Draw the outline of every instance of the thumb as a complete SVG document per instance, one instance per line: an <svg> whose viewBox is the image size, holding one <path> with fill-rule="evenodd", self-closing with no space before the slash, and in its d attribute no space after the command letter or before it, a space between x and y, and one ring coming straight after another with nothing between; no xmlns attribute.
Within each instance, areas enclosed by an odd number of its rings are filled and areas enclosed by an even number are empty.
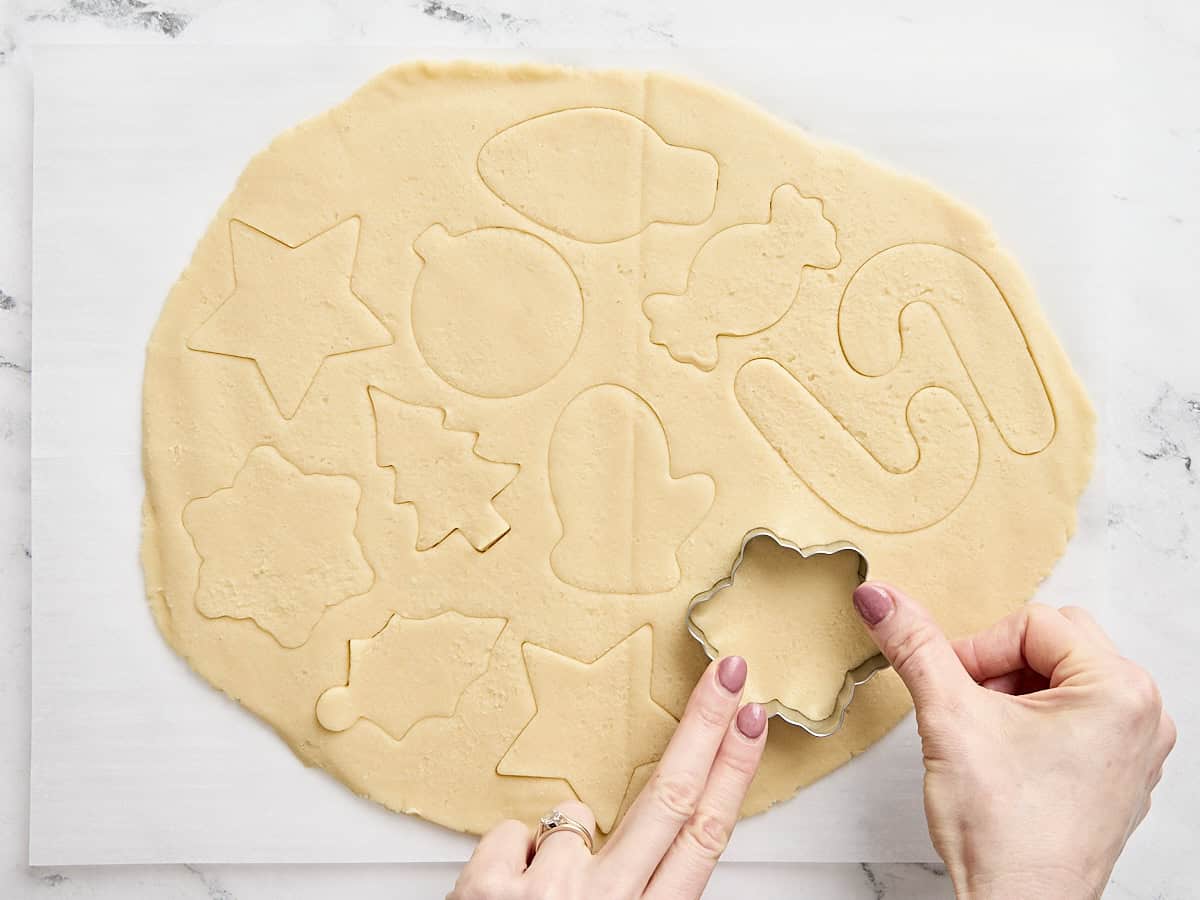
<svg viewBox="0 0 1200 900"><path fill-rule="evenodd" d="M943 700L974 685L947 638L925 608L893 587L879 582L866 582L856 589L853 596L854 605L882 653L886 656L909 690L918 711L929 702Z"/></svg>

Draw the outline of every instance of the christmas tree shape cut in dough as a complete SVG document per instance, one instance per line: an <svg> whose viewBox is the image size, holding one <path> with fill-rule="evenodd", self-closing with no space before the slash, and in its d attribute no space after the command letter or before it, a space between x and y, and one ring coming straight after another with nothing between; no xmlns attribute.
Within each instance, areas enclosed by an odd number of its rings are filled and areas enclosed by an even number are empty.
<svg viewBox="0 0 1200 900"><path fill-rule="evenodd" d="M375 574L364 557L355 533L360 487L352 477L303 473L268 445L254 448L231 486L187 504L182 519L201 558L195 606L204 616L250 619L290 649L304 644L327 607L370 590Z"/></svg>
<svg viewBox="0 0 1200 900"><path fill-rule="evenodd" d="M452 532L458 530L478 552L485 551L509 531L509 525L495 509L491 501L515 478L520 466L486 459L475 450L477 434L446 428L444 410L406 403L373 386L368 391L376 421L378 465L392 468L395 475L395 502L413 504L418 520L417 550L428 550L442 542Z"/></svg>
<svg viewBox="0 0 1200 900"><path fill-rule="evenodd" d="M773 192L767 222L733 225L712 236L701 248L692 264L685 294L655 294L647 297L642 308L652 324L650 340L666 347L674 359L708 371L718 363L718 336L744 336L763 330L781 319L795 301L804 267L831 269L840 263L835 227L823 214L821 200L804 196L791 184L783 184Z"/></svg>
<svg viewBox="0 0 1200 900"><path fill-rule="evenodd" d="M848 673L878 652L852 605L853 590L862 582L859 571L861 557L852 550L804 556L766 536L751 538L728 586L694 608L690 616L721 655L741 655L747 660L749 672L742 700L766 704L776 700L818 722L831 715Z"/></svg>
<svg viewBox="0 0 1200 900"><path fill-rule="evenodd" d="M537 711L497 765L499 774L565 779L580 799L593 810L599 830L607 833L613 825L634 769L658 758L678 723L650 694L653 638L651 626L643 626L589 664L527 642L522 648Z"/></svg>
<svg viewBox="0 0 1200 900"><path fill-rule="evenodd" d="M359 218L351 218L293 247L243 222L232 220L230 225L235 281L235 292L191 335L187 345L194 350L254 360L281 416L292 419L327 357L385 346L393 342L392 335L350 288L357 248L360 228Z"/></svg>
<svg viewBox="0 0 1200 900"><path fill-rule="evenodd" d="M712 215L719 171L716 158L702 150L671 145L644 121L628 113L606 108L577 108L543 114L505 129L485 143L476 162L483 181L500 199L540 225L582 242L609 243L636 235L653 222L698 224Z"/></svg>
<svg viewBox="0 0 1200 900"><path fill-rule="evenodd" d="M416 723L426 718L453 716L463 692L487 670L491 652L507 622L502 618L474 618L450 611L428 619L410 619L394 614L382 630L367 640L349 640L349 669L347 685L331 687L322 693L315 708L318 721L327 731L344 732L361 719L367 719L400 741Z"/></svg>
<svg viewBox="0 0 1200 900"><path fill-rule="evenodd" d="M562 581L587 590L605 593L644 594L668 591L678 583L680 575L676 550L702 519L714 499L714 482L706 473L672 476L668 442L662 422L647 402L624 387L607 384L590 388L573 399L559 418L550 442L549 479L564 534L551 553L551 566Z"/></svg>

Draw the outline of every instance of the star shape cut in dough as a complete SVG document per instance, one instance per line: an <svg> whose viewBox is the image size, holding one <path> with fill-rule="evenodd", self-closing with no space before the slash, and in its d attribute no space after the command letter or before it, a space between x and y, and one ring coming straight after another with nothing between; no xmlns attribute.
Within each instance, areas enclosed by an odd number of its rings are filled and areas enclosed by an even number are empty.
<svg viewBox="0 0 1200 900"><path fill-rule="evenodd" d="M531 643L523 644L523 652L537 711L498 764L498 774L564 779L594 813L599 829L606 833L612 828L634 769L658 758L676 728L677 720L654 701L650 693L653 637L651 626L645 625L588 664Z"/></svg>
<svg viewBox="0 0 1200 900"><path fill-rule="evenodd" d="M395 338L351 288L351 280L360 232L360 220L353 216L293 247L237 219L229 222L236 289L187 341L190 349L254 360L282 417L292 419L327 357L390 345Z"/></svg>

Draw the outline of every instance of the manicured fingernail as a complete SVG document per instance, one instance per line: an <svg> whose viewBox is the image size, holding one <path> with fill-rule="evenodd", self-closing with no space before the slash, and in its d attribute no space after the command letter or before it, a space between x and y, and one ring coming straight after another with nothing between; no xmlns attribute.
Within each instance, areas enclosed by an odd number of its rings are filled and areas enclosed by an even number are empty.
<svg viewBox="0 0 1200 900"><path fill-rule="evenodd" d="M739 656L730 656L722 659L718 665L717 670L718 679L722 686L731 693L737 694L744 685L747 675L747 665L745 659Z"/></svg>
<svg viewBox="0 0 1200 900"><path fill-rule="evenodd" d="M894 602L889 592L881 586L868 582L857 587L853 595L854 606L867 625L873 627L877 625L890 614L894 607Z"/></svg>
<svg viewBox="0 0 1200 900"><path fill-rule="evenodd" d="M753 740L758 738L764 731L766 724L766 716L764 707L757 703L749 703L742 707L736 718L737 729L747 738Z"/></svg>

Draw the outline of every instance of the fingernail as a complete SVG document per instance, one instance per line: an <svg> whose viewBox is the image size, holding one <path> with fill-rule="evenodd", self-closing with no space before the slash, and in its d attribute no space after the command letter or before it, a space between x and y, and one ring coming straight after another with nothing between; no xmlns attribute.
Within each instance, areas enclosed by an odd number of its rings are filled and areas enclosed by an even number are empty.
<svg viewBox="0 0 1200 900"><path fill-rule="evenodd" d="M869 582L863 584L856 588L853 594L854 605L860 616L869 626L874 627L884 620L894 610L894 602L889 592L881 586Z"/></svg>
<svg viewBox="0 0 1200 900"><path fill-rule="evenodd" d="M764 731L766 724L766 716L764 707L757 703L749 703L742 707L738 713L736 719L737 728L747 738L753 740L758 738Z"/></svg>
<svg viewBox="0 0 1200 900"><path fill-rule="evenodd" d="M747 675L747 665L745 659L739 656L730 656L722 659L718 665L717 670L718 679L722 686L731 693L737 694L744 685Z"/></svg>

